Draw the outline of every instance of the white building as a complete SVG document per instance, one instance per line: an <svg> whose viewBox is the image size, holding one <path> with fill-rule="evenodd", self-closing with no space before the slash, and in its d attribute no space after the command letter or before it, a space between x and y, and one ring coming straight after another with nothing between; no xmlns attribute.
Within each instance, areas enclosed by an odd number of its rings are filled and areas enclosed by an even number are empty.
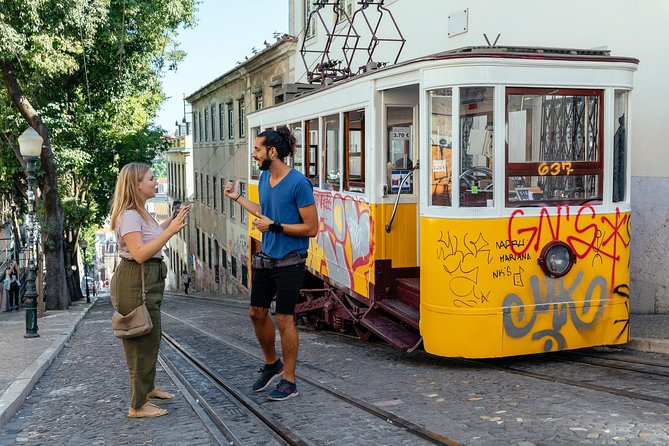
<svg viewBox="0 0 669 446"><path fill-rule="evenodd" d="M629 127L632 137L632 181L631 190L633 217L631 275L632 311L638 313L669 313L669 233L665 225L669 218L669 200L662 198L669 196L669 143L664 140L663 121L669 114L669 85L664 79L669 71L669 62L662 51L664 42L669 41L669 2L661 0L634 2L622 0L564 0L558 3L527 0L509 0L502 2L483 0L402 0L370 1L364 12L372 25L380 23L375 41L360 12L353 16L354 10L362 8L355 0L342 0L341 4L354 18L353 25L358 38L355 45L349 36L347 52L342 51L346 38L341 36L333 43L328 60L350 61L353 71L366 64L369 53L364 49L373 47L372 58L374 62L393 64L402 44L401 37L406 40L399 54L398 62L443 51L469 46L486 46L490 43L502 46L519 46L608 49L615 55L639 58L640 62L631 99ZM290 14L290 34L299 36L298 46L302 45L306 30L306 63L313 68L320 57L318 51L326 44L327 26L331 32L343 34L347 25L344 20L336 24L332 6L328 5L319 11L321 16L311 24L307 23L309 12L314 9L313 0L289 0ZM308 76L301 55L296 53L295 79L304 81ZM357 46L359 51L351 51L351 46Z"/></svg>

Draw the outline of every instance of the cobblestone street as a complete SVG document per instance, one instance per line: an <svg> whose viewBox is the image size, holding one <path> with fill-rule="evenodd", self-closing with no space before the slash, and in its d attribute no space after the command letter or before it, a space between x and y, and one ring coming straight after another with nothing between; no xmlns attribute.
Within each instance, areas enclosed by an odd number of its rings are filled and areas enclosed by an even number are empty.
<svg viewBox="0 0 669 446"><path fill-rule="evenodd" d="M301 373L464 444L515 444L524 446L550 444L667 444L669 440L669 408L664 404L633 399L558 383L552 383L461 360L434 357L421 352L402 354L383 344L362 341L346 336L300 329L301 346L297 377L301 394L298 399L269 406L278 413L297 418L316 409L308 386L299 383ZM174 401L160 404L171 412L167 416L148 420L126 419L128 380L120 341L112 336L109 321L111 309L108 299L102 298L86 315L63 350L38 383L16 417L0 431L0 444L132 445L137 444L216 444L195 412L180 393ZM217 303L196 298L168 296L163 304L163 329L169 333L192 327L227 342L232 342L259 358L259 351L242 300ZM324 419L320 444L368 444L362 435L357 440L348 436L352 426L330 424ZM255 379L255 368L251 366L230 377L242 390ZM513 366L553 368L550 362L538 357L512 359ZM172 393L179 390L160 366L157 379L160 386ZM641 359L667 362L665 356L637 353ZM232 357L209 355L208 360L214 364L229 361ZM201 348L216 351L216 338L209 338L209 344ZM666 390L657 388L658 392L666 397ZM628 387L642 386L642 380ZM580 372L594 374L589 368ZM597 379L612 381L604 375Z"/></svg>

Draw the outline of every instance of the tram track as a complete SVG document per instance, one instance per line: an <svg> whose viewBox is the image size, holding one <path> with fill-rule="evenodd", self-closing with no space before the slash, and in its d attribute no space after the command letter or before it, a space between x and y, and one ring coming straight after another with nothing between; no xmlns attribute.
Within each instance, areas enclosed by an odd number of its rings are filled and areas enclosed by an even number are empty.
<svg viewBox="0 0 669 446"><path fill-rule="evenodd" d="M169 334L163 332L162 337L174 351L227 396L233 398L268 429L275 436L281 439L283 444L294 446L309 446L313 444L300 436L284 424L274 419L270 413L262 409L253 401L223 377L193 355ZM221 417L216 409L207 401L206 396L196 390L191 382L183 375L179 369L165 354L161 353L161 358L166 366L178 379L193 397L197 406L201 407L206 415L216 429L212 429L212 424L206 423L215 438L219 439L223 436L226 440L225 444L219 441L220 444L242 445L243 443Z"/></svg>
<svg viewBox="0 0 669 446"><path fill-rule="evenodd" d="M343 403L363 411L367 414L377 418L389 425L398 428L414 437L419 438L430 444L445 446L454 446L460 444L456 441L440 434L429 430L411 421L387 411L334 387L326 385L321 382L302 373L296 375L300 382L308 384ZM206 332L179 318L168 313L163 314L196 331L201 335L213 340L225 347L256 361L262 361L262 358L249 352L245 349L219 337ZM163 332L165 339L170 335Z"/></svg>
<svg viewBox="0 0 669 446"><path fill-rule="evenodd" d="M525 369L521 366L501 365L488 360L458 359L453 359L459 362L463 363L480 365L502 371L546 381L568 385L574 387L582 388L610 394L627 398L646 401L663 404L669 406L669 398L637 392L620 388L567 378L559 375L540 372ZM622 369L626 371L635 371L628 369ZM662 374L658 376L667 376ZM579 361L570 361L573 362L581 362ZM610 367L603 366L607 368L614 368Z"/></svg>

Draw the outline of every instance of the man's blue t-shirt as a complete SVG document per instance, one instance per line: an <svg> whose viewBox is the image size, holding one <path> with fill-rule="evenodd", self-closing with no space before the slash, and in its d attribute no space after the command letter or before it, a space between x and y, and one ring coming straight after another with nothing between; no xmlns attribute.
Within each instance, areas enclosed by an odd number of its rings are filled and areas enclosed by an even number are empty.
<svg viewBox="0 0 669 446"><path fill-rule="evenodd" d="M283 224L296 224L303 223L298 209L315 203L312 184L303 174L296 170L291 168L290 172L274 187L270 187L269 181L270 175L269 171L263 171L260 176L258 185L260 206L263 214L273 221L277 221ZM281 259L291 253L306 254L309 244L309 237L296 237L282 233L264 232L262 236L262 251L267 255L275 259Z"/></svg>

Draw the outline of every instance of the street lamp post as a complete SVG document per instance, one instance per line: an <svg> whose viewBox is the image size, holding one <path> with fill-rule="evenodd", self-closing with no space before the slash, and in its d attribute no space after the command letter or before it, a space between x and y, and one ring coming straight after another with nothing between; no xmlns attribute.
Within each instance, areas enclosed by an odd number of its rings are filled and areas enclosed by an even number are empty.
<svg viewBox="0 0 669 446"><path fill-rule="evenodd" d="M39 337L37 322L37 298L38 296L35 283L36 277L35 222L35 197L34 192L35 174L35 162L38 158L41 152L43 139L32 127L28 127L18 138L21 154L26 162L26 174L28 185L28 238L29 260L26 284L25 300L26 316L26 329L25 338L34 338Z"/></svg>
<svg viewBox="0 0 669 446"><path fill-rule="evenodd" d="M90 303L89 287L88 282L88 274L86 258L86 251L88 244L86 240L85 239L81 239L79 243L80 248L83 250L83 258L84 274L84 278L86 285L86 303Z"/></svg>

